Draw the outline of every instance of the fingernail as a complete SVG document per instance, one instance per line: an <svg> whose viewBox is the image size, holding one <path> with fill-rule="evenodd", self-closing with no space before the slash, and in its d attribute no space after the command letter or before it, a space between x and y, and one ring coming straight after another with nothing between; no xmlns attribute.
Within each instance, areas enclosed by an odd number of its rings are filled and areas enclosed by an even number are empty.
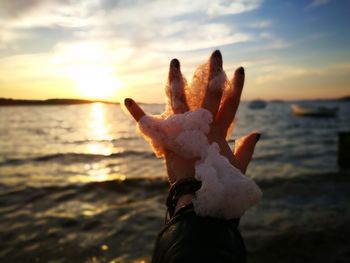
<svg viewBox="0 0 350 263"><path fill-rule="evenodd" d="M219 59L222 59L222 56L220 51L219 50L215 50L212 54L212 57L215 57Z"/></svg>
<svg viewBox="0 0 350 263"><path fill-rule="evenodd" d="M126 107L130 107L133 103L133 100L129 98L126 98L124 101L124 103Z"/></svg>
<svg viewBox="0 0 350 263"><path fill-rule="evenodd" d="M172 58L170 65L175 68L178 69L180 69L180 63L178 59L174 58L173 60Z"/></svg>
<svg viewBox="0 0 350 263"><path fill-rule="evenodd" d="M223 64L221 52L219 50L215 50L212 54L210 58L210 79L214 78L216 75L222 71L222 68Z"/></svg>
<svg viewBox="0 0 350 263"><path fill-rule="evenodd" d="M238 69L238 73L242 75L244 75L245 72L243 67L241 67Z"/></svg>
<svg viewBox="0 0 350 263"><path fill-rule="evenodd" d="M261 134L259 132L256 136L256 142L258 142L260 140L261 136Z"/></svg>
<svg viewBox="0 0 350 263"><path fill-rule="evenodd" d="M212 59L212 63L213 63L217 64L215 65L218 66L218 69L222 68L223 63L222 58L221 52L218 50L217 50L213 52L211 57Z"/></svg>

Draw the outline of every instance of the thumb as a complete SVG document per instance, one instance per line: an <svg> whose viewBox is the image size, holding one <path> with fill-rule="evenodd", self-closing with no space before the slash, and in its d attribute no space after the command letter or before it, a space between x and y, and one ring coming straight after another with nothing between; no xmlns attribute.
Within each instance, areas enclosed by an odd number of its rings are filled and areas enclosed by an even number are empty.
<svg viewBox="0 0 350 263"><path fill-rule="evenodd" d="M262 134L257 132L253 132L241 138L237 140L236 139L234 153L235 158L235 162L238 169L240 169L242 173L245 173L253 155L256 144L259 140Z"/></svg>

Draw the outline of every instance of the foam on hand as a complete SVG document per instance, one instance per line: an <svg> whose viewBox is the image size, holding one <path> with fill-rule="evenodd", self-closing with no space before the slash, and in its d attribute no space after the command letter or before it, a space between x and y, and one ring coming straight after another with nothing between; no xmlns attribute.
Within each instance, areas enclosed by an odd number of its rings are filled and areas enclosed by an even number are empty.
<svg viewBox="0 0 350 263"><path fill-rule="evenodd" d="M157 157L160 157L164 155L164 150L168 149L186 158L190 158L201 157L205 150L209 145L206 134L209 132L209 126L212 121L212 115L209 111L199 108L191 112L187 112L183 114L175 114L163 119L162 117L144 115L139 121L139 128L142 134L145 136L146 140L150 142Z"/></svg>
<svg viewBox="0 0 350 263"><path fill-rule="evenodd" d="M157 157L163 157L165 150L170 150L183 157L188 158L197 158L198 160L195 164L195 178L202 182L202 186L196 193L193 201L195 212L200 216L207 216L227 219L236 218L242 216L247 209L259 201L262 195L261 191L254 181L244 175L228 161L228 159L220 154L220 149L217 143L214 142L210 144L207 138L213 118L212 114L206 109L199 108L204 97L206 89L223 88L225 91L231 87L224 72L221 72L208 83L209 68L208 63L199 67L195 73L191 87L188 86L186 80L182 78L178 82L174 82L170 85L181 85L185 89L167 85L166 90L168 101L165 112L160 116L143 116L139 121L139 129L143 136L150 142ZM181 97L185 94L190 111L182 114L174 114L175 109L180 109L184 106ZM226 93L224 90L224 97Z"/></svg>
<svg viewBox="0 0 350 263"><path fill-rule="evenodd" d="M197 214L201 216L208 216L229 219L241 217L247 209L259 201L262 195L261 191L254 181L241 173L240 170L233 166L226 157L220 155L220 148L216 143L212 143L207 149L207 156L202 160L196 163L195 170L195 178L202 182L202 186L196 193L195 199L193 200L194 208Z"/></svg>

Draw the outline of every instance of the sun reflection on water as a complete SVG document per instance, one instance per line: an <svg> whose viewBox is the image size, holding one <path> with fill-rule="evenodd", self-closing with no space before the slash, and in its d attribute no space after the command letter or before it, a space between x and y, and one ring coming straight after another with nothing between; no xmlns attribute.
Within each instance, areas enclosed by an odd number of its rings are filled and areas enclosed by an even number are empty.
<svg viewBox="0 0 350 263"><path fill-rule="evenodd" d="M126 175L122 174L113 174L107 173L104 171L99 170L96 170L88 172L88 175L76 175L72 177L71 177L67 180L72 183L82 183L99 182L112 181L114 180L119 181L123 181L127 179Z"/></svg>
<svg viewBox="0 0 350 263"><path fill-rule="evenodd" d="M112 173L111 168L107 167L99 167L93 166L88 172L90 181L99 182L107 181L111 180L115 180L124 181L126 178L126 176L122 174L120 174Z"/></svg>
<svg viewBox="0 0 350 263"><path fill-rule="evenodd" d="M110 126L108 122L107 113L107 105L102 103L92 103L91 106L90 115L88 119L86 133L88 137L89 143L86 144L86 153L89 154L109 156L113 153L113 148L115 151L112 141L113 140L112 133ZM119 174L119 168L114 166L113 169L106 167L106 163L102 160L101 161L88 164L85 165L84 170L86 171L86 175L80 175L70 179L74 181L85 182L100 182L112 180L118 180L122 181L126 179L126 176L122 174Z"/></svg>
<svg viewBox="0 0 350 263"><path fill-rule="evenodd" d="M87 153L92 154L111 155L113 148L113 146L111 142L113 138L110 132L106 118L106 105L99 103L94 103L91 105L91 109L90 116L88 126L88 134L90 142L87 146Z"/></svg>

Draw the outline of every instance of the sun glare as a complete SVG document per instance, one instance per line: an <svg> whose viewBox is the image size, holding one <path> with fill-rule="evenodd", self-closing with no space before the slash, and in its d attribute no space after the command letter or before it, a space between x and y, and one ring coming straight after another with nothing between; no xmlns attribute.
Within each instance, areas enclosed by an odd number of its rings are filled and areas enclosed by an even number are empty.
<svg viewBox="0 0 350 263"><path fill-rule="evenodd" d="M110 67L98 65L86 65L82 64L72 66L70 70L71 76L80 92L81 92L82 96L92 99L105 99L113 96L114 98L121 85L120 80L115 76L113 74L113 69Z"/></svg>
<svg viewBox="0 0 350 263"><path fill-rule="evenodd" d="M117 70L110 53L108 52L108 48L98 43L76 43L78 44L66 45L61 45L57 50L58 55L54 57L53 61L55 65L62 69L62 73L70 78L73 82L80 95L85 98L92 99L109 99L118 97L118 90L121 88L122 84L120 80L116 75Z"/></svg>

